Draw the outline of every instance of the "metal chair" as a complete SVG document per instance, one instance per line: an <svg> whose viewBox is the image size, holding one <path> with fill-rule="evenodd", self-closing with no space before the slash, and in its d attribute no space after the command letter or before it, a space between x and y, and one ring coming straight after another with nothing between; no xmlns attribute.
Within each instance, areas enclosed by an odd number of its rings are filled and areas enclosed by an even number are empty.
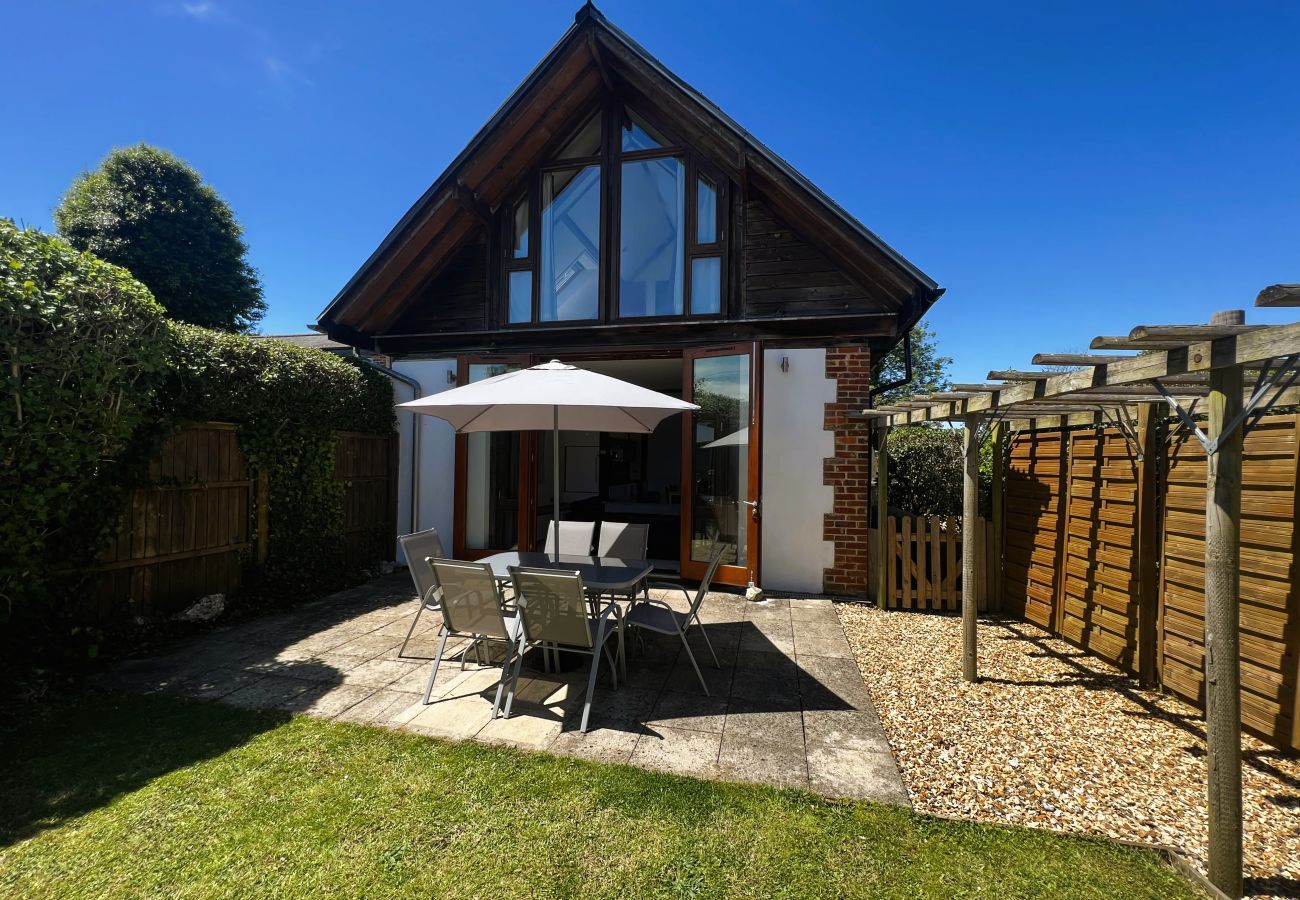
<svg viewBox="0 0 1300 900"><path fill-rule="evenodd" d="M596 527L596 522L577 522L561 521L559 532L559 555L590 556ZM553 519L549 524L545 543L544 552L552 554L556 553L555 523Z"/></svg>
<svg viewBox="0 0 1300 900"><path fill-rule="evenodd" d="M601 557L645 560L647 555L649 526L644 524L623 523L604 521L600 525L596 555Z"/></svg>
<svg viewBox="0 0 1300 900"><path fill-rule="evenodd" d="M618 664L605 644L612 633L617 632L619 643L617 659L622 659L623 628L616 604L610 603L594 616L589 612L587 596L579 573L524 567L511 567L519 615L523 623L523 638L513 646L514 658L504 712L505 718L509 718L523 656L528 646L559 645L570 651L591 655L592 661L580 727L586 733L594 690L602 653L608 662L613 685L616 689Z"/></svg>
<svg viewBox="0 0 1300 900"><path fill-rule="evenodd" d="M435 591L442 614L439 644L423 697L423 704L428 705L449 636L453 634L468 637L477 645L483 641L505 643L507 648L493 706L493 719L497 715L511 660L523 633L522 623L515 611L508 609L489 564L430 558L429 562L439 583Z"/></svg>
<svg viewBox="0 0 1300 900"><path fill-rule="evenodd" d="M692 625L698 625L713 658L715 668L721 668L706 631L698 619L699 609L715 574L727 545L715 540L711 549L709 564L693 599L685 586L673 583L647 583L647 599L636 601L625 615L627 625L666 635L678 635L707 696L709 691L687 639L687 632ZM648 599L648 591L651 587L670 590L681 590L689 602L689 609L685 612L678 612L661 600Z"/></svg>
<svg viewBox="0 0 1300 900"><path fill-rule="evenodd" d="M438 585L436 576L427 560L431 558L444 558L445 552L436 528L431 528L424 531L400 536L398 540L406 560L417 594L419 608L398 651L398 658L425 659L429 657L405 656L405 650L424 611L437 611L439 608L433 596Z"/></svg>

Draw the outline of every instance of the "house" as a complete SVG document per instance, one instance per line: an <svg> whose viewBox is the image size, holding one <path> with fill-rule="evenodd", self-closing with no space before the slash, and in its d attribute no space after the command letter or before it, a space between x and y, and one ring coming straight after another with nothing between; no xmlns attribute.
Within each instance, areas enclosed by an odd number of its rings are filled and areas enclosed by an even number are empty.
<svg viewBox="0 0 1300 900"><path fill-rule="evenodd" d="M318 329L334 340L388 356L407 379L402 400L555 358L689 399L704 408L692 417L673 417L649 435L567 433L561 437L561 485L552 485L550 434L453 434L442 421L404 422L403 466L418 455L417 470L402 472L401 531L438 526L461 559L540 542L557 487L566 519L648 522L651 557L678 562L684 577L702 574L707 543L718 533L732 546L718 577L730 585L861 595L867 579L868 429L854 414L868 405L872 363L897 344L942 292L935 283L587 4L564 36L402 219L319 317Z"/></svg>

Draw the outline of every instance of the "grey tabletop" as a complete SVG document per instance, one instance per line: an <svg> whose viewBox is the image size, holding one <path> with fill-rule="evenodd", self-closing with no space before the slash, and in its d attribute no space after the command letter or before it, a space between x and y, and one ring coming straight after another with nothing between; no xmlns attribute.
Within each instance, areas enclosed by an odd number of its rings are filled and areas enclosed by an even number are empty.
<svg viewBox="0 0 1300 900"><path fill-rule="evenodd" d="M629 590L649 575L655 568L650 561L607 557L556 555L542 552L526 552L508 551L482 558L479 562L489 564L495 576L504 579L510 577L508 569L511 565L579 572L586 588L598 591L618 591Z"/></svg>

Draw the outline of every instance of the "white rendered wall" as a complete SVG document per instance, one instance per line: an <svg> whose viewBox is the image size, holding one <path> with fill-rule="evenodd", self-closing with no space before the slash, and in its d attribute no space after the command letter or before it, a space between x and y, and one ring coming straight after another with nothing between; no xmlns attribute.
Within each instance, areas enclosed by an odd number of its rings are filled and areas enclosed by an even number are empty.
<svg viewBox="0 0 1300 900"><path fill-rule="evenodd" d="M826 377L824 349L772 349L764 351L762 433L761 586L765 591L822 592L824 569L834 564L834 544L823 539L824 515L832 511L833 489L823 483L823 459L834 456L834 433L824 430L824 404L836 401L836 380ZM782 358L789 359L788 372L781 371Z"/></svg>
<svg viewBox="0 0 1300 900"><path fill-rule="evenodd" d="M397 416L400 436L397 529L399 535L433 527L437 528L447 553L451 554L454 507L454 433L447 423L431 416L417 415L399 410ZM392 364L393 369L420 382L423 396L444 391L457 386L448 381L448 374L456 371L455 359L443 360L398 360ZM413 529L411 516L412 502L411 462L413 429L420 427L420 463L419 494L416 520ZM413 389L406 384L394 382L396 403L413 400ZM396 560L406 562L398 547Z"/></svg>

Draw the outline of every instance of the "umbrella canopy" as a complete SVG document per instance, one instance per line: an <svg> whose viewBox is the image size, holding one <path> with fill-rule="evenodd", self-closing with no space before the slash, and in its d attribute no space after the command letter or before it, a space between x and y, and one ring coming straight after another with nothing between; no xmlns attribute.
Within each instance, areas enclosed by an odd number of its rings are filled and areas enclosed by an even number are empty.
<svg viewBox="0 0 1300 900"><path fill-rule="evenodd" d="M398 405L398 408L447 420L458 433L502 431L551 430L554 436L553 471L553 516L556 523L556 553L559 545L558 534L560 492L558 440L560 430L649 433L669 415L700 409L697 405L617 379L555 361L510 372Z"/></svg>
<svg viewBox="0 0 1300 900"><path fill-rule="evenodd" d="M441 418L449 422L458 433L495 431L560 430L649 433L667 416L700 408L695 405L624 381L552 360L548 363L500 375L402 404L397 408Z"/></svg>

